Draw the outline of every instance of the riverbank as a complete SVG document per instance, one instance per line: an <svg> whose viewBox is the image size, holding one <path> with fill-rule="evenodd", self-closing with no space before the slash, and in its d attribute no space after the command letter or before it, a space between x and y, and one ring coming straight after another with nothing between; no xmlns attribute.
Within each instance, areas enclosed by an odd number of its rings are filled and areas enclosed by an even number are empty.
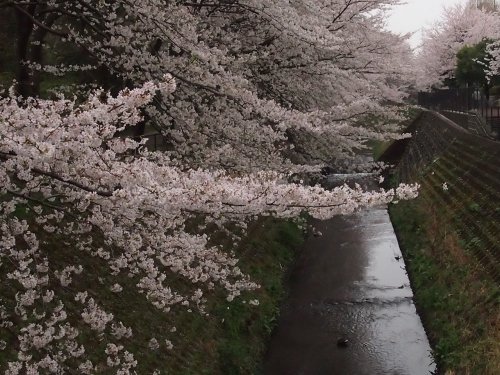
<svg viewBox="0 0 500 375"><path fill-rule="evenodd" d="M44 254L50 259L53 270L62 269L69 260L77 260L87 272L83 275L74 275L71 285L65 287L53 281L51 287L62 299L67 319L81 332L77 341L85 346L87 355L98 367L98 373L106 373L106 345L115 338L106 330L97 339L80 320L81 308L74 301L74 290L91 290L91 295L107 313L113 314L115 320L132 329L133 335L122 339L121 344L139 361L135 370L138 374L151 374L157 369L159 374L193 375L210 374L250 374L258 372L271 333L275 325L280 306L286 293L286 273L297 254L298 249L303 240L304 233L296 224L290 221L267 217L257 220L249 225L248 232L236 249L227 239L213 238L222 245L227 242L228 249L233 249L239 260L239 267L262 287L258 290L247 293L231 302L226 301L226 294L221 291L207 294L206 310L209 315L185 308L177 308L166 314L159 311L142 295L136 292L137 278L119 277L110 276L106 263L96 257L84 256L72 247L66 246L63 239L53 235L44 244ZM5 372L8 362L16 360L15 326L9 330L0 328L0 339L6 342L5 348L0 346L0 372ZM19 287L8 278L3 278L0 290L0 301L4 304L15 304L15 295ZM117 282L124 288L121 293L111 292L109 286ZM0 275L7 275L9 264L0 262ZM155 348L151 346L150 339L155 338L159 345ZM24 213L19 209L17 215L24 218ZM259 300L258 306L249 301ZM181 280L170 280L179 284ZM45 306L39 306L40 312ZM167 339L171 346L165 344Z"/></svg>
<svg viewBox="0 0 500 375"><path fill-rule="evenodd" d="M451 224L447 221L442 213L443 208L429 199L429 193L424 186L420 198L410 202L403 202L391 206L390 213L406 263L415 296L416 304L422 318L434 351L440 374L464 374L495 375L500 373L500 313L499 306L500 298L498 285L488 274L481 263L465 249L464 242L460 240Z"/></svg>
<svg viewBox="0 0 500 375"><path fill-rule="evenodd" d="M392 183L405 182L418 182L421 186L419 199L390 206L390 212L406 262L416 297L416 301L431 341L441 374L476 374L481 375L500 374L500 164L500 143L473 135L441 115L430 111L424 111L411 123L412 138L404 142L397 142L387 150L382 159L397 164L390 179Z"/></svg>

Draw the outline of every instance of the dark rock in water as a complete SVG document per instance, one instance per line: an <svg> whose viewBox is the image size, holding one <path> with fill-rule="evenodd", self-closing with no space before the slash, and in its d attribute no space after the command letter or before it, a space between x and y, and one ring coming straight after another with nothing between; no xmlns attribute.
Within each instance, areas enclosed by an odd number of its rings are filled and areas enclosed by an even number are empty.
<svg viewBox="0 0 500 375"><path fill-rule="evenodd" d="M346 348L349 344L349 340L347 338L343 337L342 337L337 340L337 346L339 347Z"/></svg>

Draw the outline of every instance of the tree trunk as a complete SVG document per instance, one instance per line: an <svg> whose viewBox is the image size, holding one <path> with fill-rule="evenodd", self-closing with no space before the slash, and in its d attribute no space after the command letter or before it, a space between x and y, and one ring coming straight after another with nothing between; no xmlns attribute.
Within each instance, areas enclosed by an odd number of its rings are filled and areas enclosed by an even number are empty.
<svg viewBox="0 0 500 375"><path fill-rule="evenodd" d="M47 31L43 29L39 28L33 33L33 41L37 43L31 46L30 55L30 62L42 65L43 63L43 44ZM37 71L31 71L31 95L38 96L40 92L40 73Z"/></svg>
<svg viewBox="0 0 500 375"><path fill-rule="evenodd" d="M29 97L32 93L32 83L31 70L24 62L28 60L29 47L29 43L33 28L33 23L28 16L19 10L16 9L17 27L17 82L17 94L23 97Z"/></svg>

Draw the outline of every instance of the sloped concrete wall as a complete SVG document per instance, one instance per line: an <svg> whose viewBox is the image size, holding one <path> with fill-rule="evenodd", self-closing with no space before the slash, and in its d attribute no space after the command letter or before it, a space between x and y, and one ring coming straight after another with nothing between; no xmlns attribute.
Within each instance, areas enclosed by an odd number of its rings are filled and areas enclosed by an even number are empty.
<svg viewBox="0 0 500 375"><path fill-rule="evenodd" d="M431 202L442 215L443 220L451 221L465 248L478 259L488 273L500 282L500 142L489 140L469 133L448 119L434 112L424 111L412 125L412 137L406 145L395 170L398 180L404 182L417 182L421 184L421 195Z"/></svg>

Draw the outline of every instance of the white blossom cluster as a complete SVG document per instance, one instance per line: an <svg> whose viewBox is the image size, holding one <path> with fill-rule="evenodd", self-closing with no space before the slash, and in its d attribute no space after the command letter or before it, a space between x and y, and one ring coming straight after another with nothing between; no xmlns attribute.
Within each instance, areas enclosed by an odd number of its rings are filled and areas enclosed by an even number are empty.
<svg viewBox="0 0 500 375"><path fill-rule="evenodd" d="M410 82L411 52L405 40L384 30L384 11L398 0L339 1L321 0L303 0L294 2L242 0L230 3L218 0L211 4L197 3L179 4L160 0L132 1L85 0L76 2L59 1L51 14L51 3L41 13L42 20L51 19L50 30L65 43L71 43L83 48L95 59L95 67L105 66L121 78L138 85L150 80L160 81L166 73L177 77L178 89L170 95L156 97L147 110L149 121L174 145L169 152L173 159L194 168L210 168L252 172L264 169L286 172L299 167L285 157L296 151L309 153L308 162L323 163L352 157L355 151L364 148L366 140L395 137L400 115L386 105L400 103ZM69 72L90 69L92 64L47 66L37 61L23 62L33 71L48 71L52 74L63 75ZM82 22L73 24L70 18L57 18L61 11Z"/></svg>
<svg viewBox="0 0 500 375"><path fill-rule="evenodd" d="M206 314L206 295L223 290L229 302L258 286L240 269L236 255L212 243L208 228L224 229L229 223L243 230L248 222L263 214L292 219L306 211L319 220L396 200L416 197L418 186L402 185L396 189L366 192L360 187L341 186L331 190L289 182L293 173L315 170L324 164L367 170L375 165L361 165L355 154L366 147L365 140L395 137L400 116L398 107L405 95L410 51L404 40L383 30L383 11L396 0L339 1L214 1L215 8L198 1L187 4L157 0L115 2L110 0L50 1L31 2L11 1L0 7L22 7L51 38L36 40L43 32L32 33L32 45L45 48L66 42L85 50L91 63L46 66L40 61L22 61L33 77L39 72L61 75L104 67L129 86L114 96L103 90L92 90L88 95L54 99L16 96L23 81L0 101L0 280L14 295L0 300L0 347L14 354L0 370L8 374L69 373L135 373L140 363L130 343L141 332L124 324L95 288L117 299L128 293L136 293L169 319L169 311L180 309ZM158 129L168 142L167 151L148 151L144 140L123 135L145 123ZM177 328L171 327L168 338L148 337L143 347L153 351L173 350ZM107 274L95 275L89 259L103 265ZM247 304L257 306L260 302L252 297Z"/></svg>
<svg viewBox="0 0 500 375"><path fill-rule="evenodd" d="M416 59L416 87L422 90L429 90L434 87L441 88L446 80L454 77L457 60L457 53L465 46L472 46L486 40L493 42L490 47L494 58L490 68L492 72L496 72L495 53L500 37L500 19L497 13L493 13L472 7L461 5L444 8L443 18L432 27L425 31L422 45Z"/></svg>
<svg viewBox="0 0 500 375"><path fill-rule="evenodd" d="M33 70L38 71L42 71L57 76L63 76L70 72L78 72L94 70L96 66L92 65L71 65L63 64L58 66L50 65L42 65L38 63L34 63L28 61L24 63L29 66Z"/></svg>

